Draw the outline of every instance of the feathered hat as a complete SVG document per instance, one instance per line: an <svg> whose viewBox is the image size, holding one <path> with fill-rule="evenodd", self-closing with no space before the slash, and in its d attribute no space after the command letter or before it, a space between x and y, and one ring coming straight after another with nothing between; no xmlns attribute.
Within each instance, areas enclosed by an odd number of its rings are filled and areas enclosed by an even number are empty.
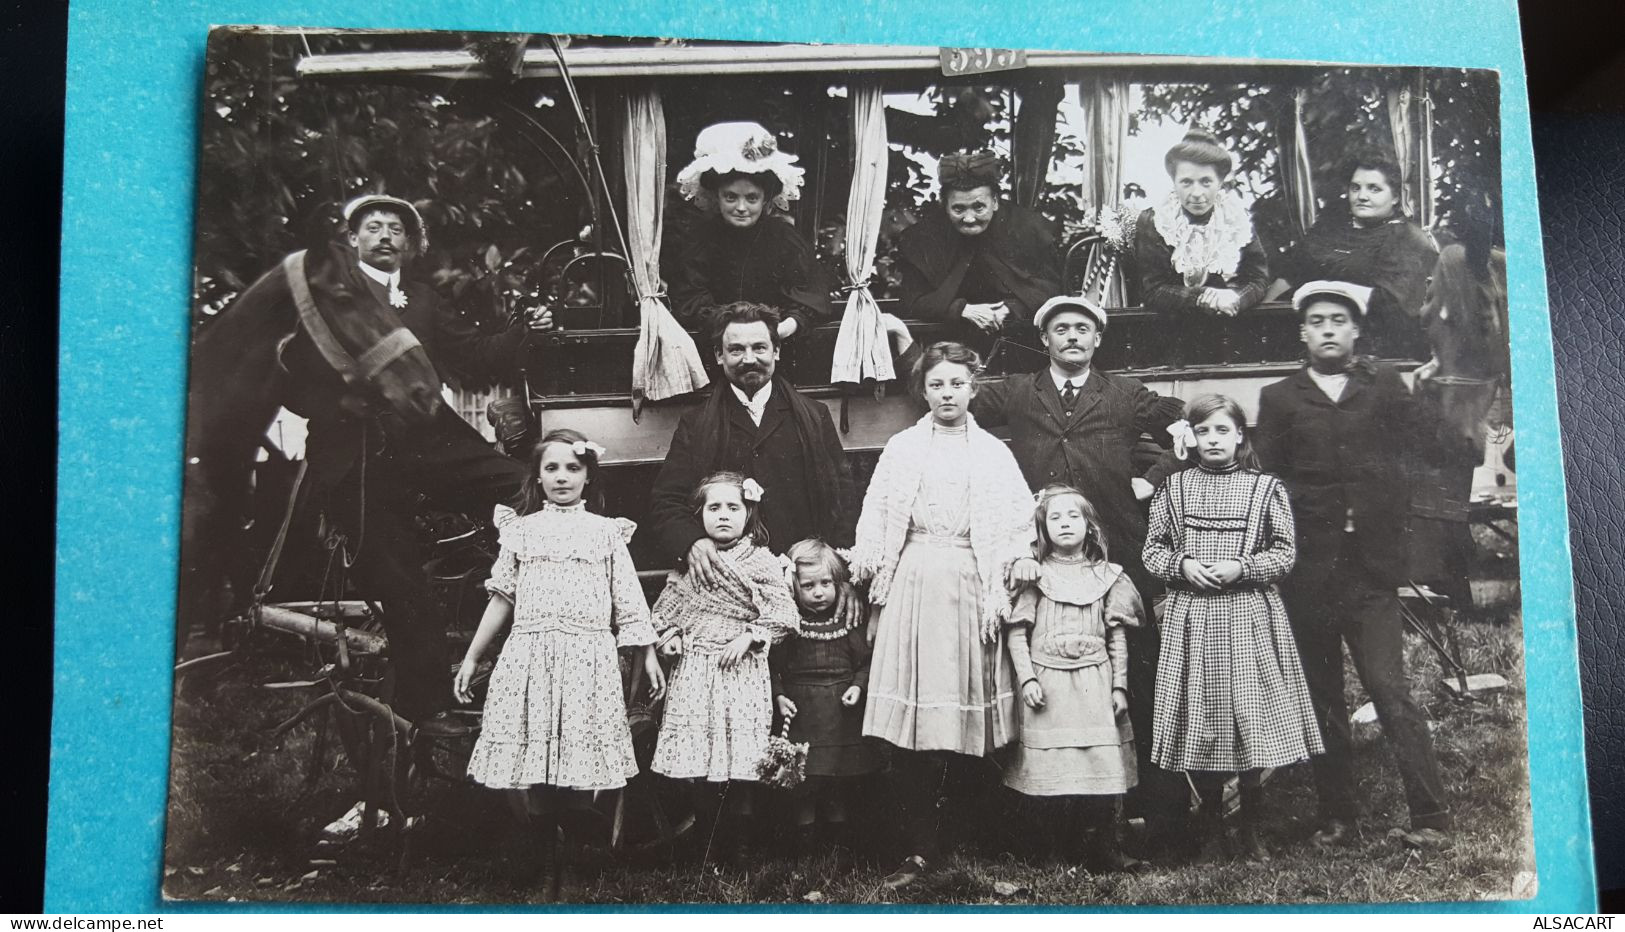
<svg viewBox="0 0 1625 932"><path fill-rule="evenodd" d="M710 125L700 132L696 140L694 160L676 176L684 199L692 200L701 192L703 176L709 171L721 176L736 172L746 174L772 173L783 188L773 199L774 205L781 210L788 210L790 200L798 199L805 171L796 164L796 157L779 150L776 137L763 126L754 122L727 122Z"/></svg>

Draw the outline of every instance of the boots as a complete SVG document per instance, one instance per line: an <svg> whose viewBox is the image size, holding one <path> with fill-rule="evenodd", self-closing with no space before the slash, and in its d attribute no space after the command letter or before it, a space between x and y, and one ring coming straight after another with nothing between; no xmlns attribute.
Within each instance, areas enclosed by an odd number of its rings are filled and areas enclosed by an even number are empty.
<svg viewBox="0 0 1625 932"><path fill-rule="evenodd" d="M583 852L583 846L577 834L567 830L559 844L551 878L551 884L546 901L555 903L579 901L581 897L580 878L580 870Z"/></svg>
<svg viewBox="0 0 1625 932"><path fill-rule="evenodd" d="M1267 862L1271 860L1271 855L1259 836L1259 826L1262 813L1264 790L1262 786L1248 786L1244 778L1241 790L1241 802L1236 839L1237 855L1250 861Z"/></svg>
<svg viewBox="0 0 1625 932"><path fill-rule="evenodd" d="M1196 844L1195 862L1201 864L1214 863L1228 858L1231 852L1224 825L1223 790L1204 795L1195 819L1194 840Z"/></svg>
<svg viewBox="0 0 1625 932"><path fill-rule="evenodd" d="M532 833L535 839L535 872L533 878L533 888L540 903L555 903L559 886L560 859L559 840L559 826L554 818L543 816L533 816L531 820Z"/></svg>

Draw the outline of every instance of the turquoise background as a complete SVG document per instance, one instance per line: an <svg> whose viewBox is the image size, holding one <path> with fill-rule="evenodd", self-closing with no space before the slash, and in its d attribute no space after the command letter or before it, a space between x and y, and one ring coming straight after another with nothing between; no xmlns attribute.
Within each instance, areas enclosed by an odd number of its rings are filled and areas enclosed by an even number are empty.
<svg viewBox="0 0 1625 932"><path fill-rule="evenodd" d="M45 907L52 912L140 912L167 908L159 899L169 743L171 670L197 121L207 28L213 24L550 31L768 40L1039 48L1496 68L1503 74L1504 174L1519 445L1522 556L1532 783L1540 889L1535 901L1393 908L1563 912L1595 909L1563 478L1526 91L1516 11L1512 0L1216 3L1211 0L1027 0L1004 8L979 0L799 1L786 7L686 0L616 10L602 0L543 3L459 0L366 6L335 2L82 0L71 6L68 55L61 303L59 521L54 700Z"/></svg>

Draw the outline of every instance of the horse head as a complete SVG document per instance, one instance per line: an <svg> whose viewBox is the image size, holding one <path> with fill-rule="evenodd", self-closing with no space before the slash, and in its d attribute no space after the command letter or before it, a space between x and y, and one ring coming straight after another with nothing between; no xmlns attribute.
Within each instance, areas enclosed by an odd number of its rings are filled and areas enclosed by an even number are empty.
<svg viewBox="0 0 1625 932"><path fill-rule="evenodd" d="M381 402L409 424L425 423L438 414L443 404L440 377L424 348L393 309L373 299L360 275L353 253L338 243L325 250L312 250L304 256L304 277L314 308L302 308L300 338L309 340L330 368L342 376L348 391L343 403L348 407ZM297 275L288 275L296 303L301 303Z"/></svg>
<svg viewBox="0 0 1625 932"><path fill-rule="evenodd" d="M1507 329L1507 297L1504 253L1494 251L1476 256L1460 243L1447 246L1440 254L1429 283L1426 301L1421 309L1422 323L1438 366L1423 390L1437 405L1445 424L1482 454L1484 420L1509 370L1509 349Z"/></svg>

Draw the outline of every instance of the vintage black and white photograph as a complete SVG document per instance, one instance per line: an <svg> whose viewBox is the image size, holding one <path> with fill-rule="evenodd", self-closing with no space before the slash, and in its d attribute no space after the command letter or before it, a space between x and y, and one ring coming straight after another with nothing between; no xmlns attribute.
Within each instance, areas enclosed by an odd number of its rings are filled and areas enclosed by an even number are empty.
<svg viewBox="0 0 1625 932"><path fill-rule="evenodd" d="M1495 71L1016 49L780 44L585 35L359 31L262 26L213 29L202 81L173 726L163 892L171 900L439 904L998 904L1046 906L1436 902L1528 898L1536 893L1529 790L1498 81Z"/></svg>

